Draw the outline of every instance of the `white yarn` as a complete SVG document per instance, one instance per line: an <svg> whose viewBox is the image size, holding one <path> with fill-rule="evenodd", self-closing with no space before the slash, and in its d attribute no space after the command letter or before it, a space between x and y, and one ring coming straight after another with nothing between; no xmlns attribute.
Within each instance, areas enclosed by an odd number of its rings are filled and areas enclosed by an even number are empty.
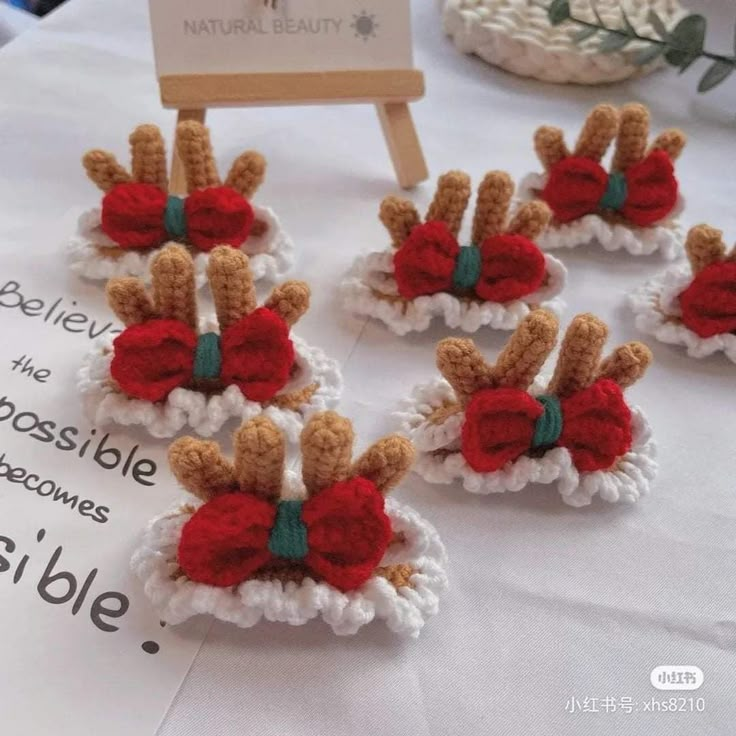
<svg viewBox="0 0 736 736"><path fill-rule="evenodd" d="M422 296L409 301L395 301L379 298L373 291L390 296L397 296L398 290L393 273L393 248L358 258L340 287L344 307L355 314L376 318L382 321L396 334L403 335L409 332L426 330L434 317L441 316L449 328L458 328L471 333L487 325L494 329L513 330L536 305L540 305L559 315L565 307L564 302L556 297L564 287L567 273L563 264L552 256L545 255L548 283L536 291L520 299L505 303L464 301L449 293L442 292L428 296Z"/></svg>
<svg viewBox="0 0 736 736"><path fill-rule="evenodd" d="M150 266L159 249L148 249L140 252L135 249L120 249L100 228L100 208L93 208L80 215L76 234L68 242L68 260L71 270L84 278L95 280L105 280L116 277L137 276L150 283ZM250 267L254 280L277 281L289 272L294 262L294 245L290 237L283 230L273 210L253 205L253 209L257 220L265 222L267 227L263 235L250 237L240 248L249 258ZM195 278L198 289L206 283L206 269L210 254L197 251L194 257ZM107 257L98 250L97 245L117 248L121 254L117 257Z"/></svg>
<svg viewBox="0 0 736 736"><path fill-rule="evenodd" d="M397 413L403 428L419 451L413 470L430 483L449 484L460 478L466 490L478 494L484 494L519 491L530 483L556 483L563 501L570 506L580 507L589 505L596 494L609 503L622 502L633 503L648 492L657 469L655 458L656 450L647 421L639 408L631 407L633 443L630 451L620 458L613 470L578 473L567 449L560 447L548 451L540 458L523 456L498 471L487 473L478 473L469 466L460 452L460 441L463 415L453 415L440 425L434 425L427 421L428 415L454 398L454 391L444 379L437 379L433 382L415 387L411 398L403 402L402 411ZM544 381L538 379L532 388L532 394L537 395L543 392ZM453 451L444 457L433 455L433 451L442 448Z"/></svg>
<svg viewBox="0 0 736 736"><path fill-rule="evenodd" d="M576 44L572 37L581 28L565 24L555 27L551 26L544 8L527 0L446 0L443 19L444 29L461 52L475 54L489 63L520 75L558 83L596 84L617 81L651 71L662 63L661 58L643 67L635 64L632 59L643 46L638 42L632 43L619 52L606 54L599 51L600 36ZM676 0L626 0L625 9L632 26L645 36L658 37L648 20L648 10L654 9L670 29L687 13ZM621 0L597 0L595 6L607 27L621 27ZM594 22L590 0L572 0L571 6L574 16Z"/></svg>
<svg viewBox="0 0 736 736"><path fill-rule="evenodd" d="M357 590L344 593L326 583L307 578L300 583L251 580L231 588L220 588L196 583L182 576L172 579L177 570L177 550L182 528L202 502L191 503L191 498L187 496L188 512L181 505L151 521L131 561L132 570L144 582L144 590L163 621L176 625L195 615L208 614L244 628L252 627L262 619L299 626L319 616L339 635L351 635L374 619L383 619L391 631L416 638L427 619L438 612L440 594L447 588L446 552L436 530L414 510L388 498L385 507L394 531L402 533L406 543L395 549L389 549L380 565L409 563L415 570L410 579L411 587L395 588L384 577L374 576ZM288 476L292 486L300 483L292 472Z"/></svg>
<svg viewBox="0 0 736 736"><path fill-rule="evenodd" d="M283 430L290 442L296 442L306 421L313 413L333 408L337 405L342 389L342 376L337 362L327 357L322 350L308 345L298 337L292 336L296 357L297 372L277 395L282 396L299 390L316 381L318 387L307 403L297 411L271 406L264 409L260 403L246 399L237 386L228 386L222 394L210 396L184 388L177 388L168 395L166 401L156 403L128 397L110 382L110 365L113 355L113 336L108 335L99 339L84 360L78 374L78 388L84 399L85 407L93 422L101 426L113 422L126 426L143 425L153 437L170 437L186 427L203 436L210 436L221 429L229 419L236 418L240 421L246 421L260 414L264 414Z"/></svg>
<svg viewBox="0 0 736 736"><path fill-rule="evenodd" d="M663 343L686 346L688 355L695 358L704 358L722 350L732 362L736 363L736 335L729 333L721 334L706 338L701 337L684 325L681 320L681 310L679 304L679 296L692 281L693 276L689 263L682 263L674 266L647 282L628 296L629 303L635 314L635 324L641 331L654 336Z"/></svg>
<svg viewBox="0 0 736 736"><path fill-rule="evenodd" d="M607 251L625 250L634 256L649 255L659 251L665 259L671 260L680 255L682 251L685 233L677 217L684 208L684 198L679 194L676 208L655 227L641 227L608 222L596 214L590 214L568 223L552 224L537 239L538 246L546 251L562 248L573 248L596 241ZM535 199L546 184L547 174L530 173L520 182L519 195L522 200Z"/></svg>

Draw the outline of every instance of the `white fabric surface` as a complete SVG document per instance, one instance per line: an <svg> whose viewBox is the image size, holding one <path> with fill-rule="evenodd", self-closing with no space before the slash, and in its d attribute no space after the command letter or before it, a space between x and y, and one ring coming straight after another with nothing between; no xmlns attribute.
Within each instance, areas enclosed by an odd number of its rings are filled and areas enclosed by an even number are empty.
<svg viewBox="0 0 736 736"><path fill-rule="evenodd" d="M736 721L736 552L734 482L734 366L721 355L694 361L681 349L650 341L657 363L630 396L646 412L658 440L661 469L651 495L635 506L610 508L601 502L582 510L564 507L556 493L542 487L500 497L477 497L457 487L431 487L413 476L397 494L437 526L450 553L450 591L418 641L403 641L377 624L350 638L337 638L319 621L300 628L269 624L246 631L215 623L159 732L161 736L398 734L528 734L617 735L730 734ZM345 364L344 412L355 417L361 445L396 426L390 414L414 384L434 376L433 343L448 332L438 324L424 334L399 338L378 323L352 319L337 307L337 285L359 252L382 248L387 240L376 217L379 199L396 189L375 115L368 106L216 111L210 116L217 153L224 164L245 146L262 150L270 164L262 198L274 206L297 244L297 274L311 282L316 296L299 334ZM66 7L8 45L0 54L0 162L0 235L19 234L33 222L56 219L71 207L90 206L97 195L82 173L78 157L89 146L109 147L124 155L128 133L138 122L151 121L173 128L173 114L159 107L144 0L71 0ZM736 179L734 175L736 83L733 79L708 96L695 98L696 70L679 77L670 72L611 88L566 88L518 79L458 54L441 32L436 3L416 0L415 11L416 62L427 72L428 98L413 108L433 176L454 166L468 169L476 182L490 168L508 169L517 179L537 167L530 140L537 123L554 122L575 134L585 111L597 101L639 99L650 104L656 126L681 125L692 138L678 169L687 200L684 223L712 222L736 240ZM612 343L638 337L624 294L666 265L658 258L605 253L593 247L563 254L569 273L566 317L589 309L611 322ZM649 683L649 671L658 664L696 664L705 672L705 713L565 713L568 698L629 696L640 702L658 694ZM710 15L723 18L714 41L729 49L734 17L732 2L702 4ZM483 330L476 338L492 356L507 335ZM413 194L424 207L432 193L425 185Z"/></svg>

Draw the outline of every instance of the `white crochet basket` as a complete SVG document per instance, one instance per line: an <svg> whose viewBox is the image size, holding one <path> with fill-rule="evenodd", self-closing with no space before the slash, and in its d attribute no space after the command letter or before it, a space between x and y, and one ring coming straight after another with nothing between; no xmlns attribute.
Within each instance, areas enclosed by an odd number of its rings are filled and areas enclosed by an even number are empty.
<svg viewBox="0 0 736 736"><path fill-rule="evenodd" d="M614 468L606 471L578 472L568 451L561 447L554 448L538 458L523 456L498 471L487 473L478 473L469 466L460 451L460 440L464 415L460 413L451 415L441 424L429 423L426 418L436 410L455 400L455 394L448 382L443 379L438 379L430 383L417 386L397 414L404 430L417 448L417 458L413 470L430 483L449 484L459 479L467 491L478 494L516 492L532 483L548 484L555 483L563 502L575 508L590 505L596 494L609 503L623 502L632 504L648 492L657 469L655 458L656 450L648 423L639 409L632 406L633 443L629 452L620 458ZM546 383L538 379L532 389L532 394L541 394ZM441 454L436 453L438 449L446 450Z"/></svg>
<svg viewBox="0 0 736 736"><path fill-rule="evenodd" d="M633 57L641 47L641 43L632 43L616 53L602 53L598 50L599 40L593 37L577 44L571 39L579 27L567 23L554 27L549 22L545 8L530 0L447 0L444 7L443 21L444 29L461 52L477 55L489 63L519 75L557 83L575 83L589 85L614 82L651 71L661 64L661 59L641 67L633 63ZM648 20L649 9L654 9L669 29L687 14L677 0L571 0L572 15L594 23L593 3L607 27L617 28L622 26L621 10L623 6L632 25L641 35L659 38Z"/></svg>

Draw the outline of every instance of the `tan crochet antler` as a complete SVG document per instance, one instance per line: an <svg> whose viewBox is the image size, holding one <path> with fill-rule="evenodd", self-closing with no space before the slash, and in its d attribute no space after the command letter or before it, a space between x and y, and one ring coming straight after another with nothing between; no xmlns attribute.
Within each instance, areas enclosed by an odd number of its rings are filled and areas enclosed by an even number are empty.
<svg viewBox="0 0 736 736"><path fill-rule="evenodd" d="M492 171L486 174L479 187L472 231L472 243L481 244L486 238L506 232L521 234L533 241L550 221L551 213L546 204L540 201L527 202L518 209L512 221L507 225L509 211L514 191L513 181L507 173L502 171ZM452 171L440 176L434 198L424 221L439 221L445 223L452 234L457 238L471 195L470 177L462 171ZM395 196L388 196L381 202L379 217L391 236L394 247L399 248L409 236L413 228L422 222L414 205L408 200Z"/></svg>
<svg viewBox="0 0 736 736"><path fill-rule="evenodd" d="M266 417L261 415L242 425L235 435L235 458L233 464L223 456L217 443L188 437L181 438L172 444L169 451L171 469L183 487L205 502L219 494L237 491L254 494L273 503L280 498L283 482L285 451L284 434ZM373 444L353 463L351 459L354 436L351 422L333 412L315 414L301 434L302 473L307 495L312 496L337 482L358 476L371 480L382 493L386 493L398 483L408 471L414 456L413 446L408 439L395 435L386 437Z"/></svg>
<svg viewBox="0 0 736 736"><path fill-rule="evenodd" d="M552 313L543 310L534 310L522 321L493 365L488 364L471 339L448 338L440 342L437 349L437 366L456 394L458 404L442 408L442 416L463 409L475 392L487 388L514 388L527 391L556 344L559 323ZM624 388L633 384L643 375L652 358L650 350L643 343L631 342L616 348L608 358L600 362L601 352L607 336L607 326L592 314L582 314L574 318L564 337L554 374L548 389L549 393L564 396L583 388L599 378L609 378Z"/></svg>
<svg viewBox="0 0 736 736"><path fill-rule="evenodd" d="M154 319L169 319L182 321L197 330L196 286L192 256L184 246L170 243L156 255L151 267L152 281L152 297L148 294L142 280L132 277L111 279L107 286L107 297L111 308L126 326ZM208 266L208 276L221 331L256 309L257 299L247 256L240 250L227 246L218 246L211 251ZM264 305L279 315L291 326L308 310L310 297L309 285L301 281L288 281L274 288Z"/></svg>
<svg viewBox="0 0 736 736"><path fill-rule="evenodd" d="M736 246L728 253L727 246L724 240L722 231L705 224L701 224L691 228L687 235L685 247L694 274L698 273L711 264L723 261L736 261Z"/></svg>

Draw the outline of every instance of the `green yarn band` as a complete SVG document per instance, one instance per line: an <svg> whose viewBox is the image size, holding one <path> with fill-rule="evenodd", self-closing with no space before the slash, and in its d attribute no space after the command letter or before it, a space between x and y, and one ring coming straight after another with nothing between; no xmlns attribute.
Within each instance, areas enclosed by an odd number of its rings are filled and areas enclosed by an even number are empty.
<svg viewBox="0 0 736 736"><path fill-rule="evenodd" d="M628 192L626 178L622 172L612 172L609 176L606 191L600 201L600 207L604 209L621 210L625 204Z"/></svg>
<svg viewBox="0 0 736 736"><path fill-rule="evenodd" d="M456 290L467 290L475 287L480 277L481 271L481 254L480 249L473 245L461 246L458 255L453 274L453 285Z"/></svg>
<svg viewBox="0 0 736 736"><path fill-rule="evenodd" d="M301 518L303 500L285 500L278 502L275 523L271 531L268 544L269 551L275 556L290 560L299 560L305 558L308 552L307 537L307 529Z"/></svg>
<svg viewBox="0 0 736 736"><path fill-rule="evenodd" d="M536 421L534 433L532 440L532 447L536 448L554 445L560 437L562 430L563 421L560 403L558 399L553 396L543 395L535 398L543 406L543 413Z"/></svg>
<svg viewBox="0 0 736 736"><path fill-rule="evenodd" d="M164 226L168 234L173 238L185 238L187 233L186 216L184 206L185 200L177 196L169 195L167 201L167 203L164 215Z"/></svg>
<svg viewBox="0 0 736 736"><path fill-rule="evenodd" d="M195 378L204 379L211 379L219 377L221 368L220 338L218 334L211 332L200 335L197 340L194 364L194 374Z"/></svg>

